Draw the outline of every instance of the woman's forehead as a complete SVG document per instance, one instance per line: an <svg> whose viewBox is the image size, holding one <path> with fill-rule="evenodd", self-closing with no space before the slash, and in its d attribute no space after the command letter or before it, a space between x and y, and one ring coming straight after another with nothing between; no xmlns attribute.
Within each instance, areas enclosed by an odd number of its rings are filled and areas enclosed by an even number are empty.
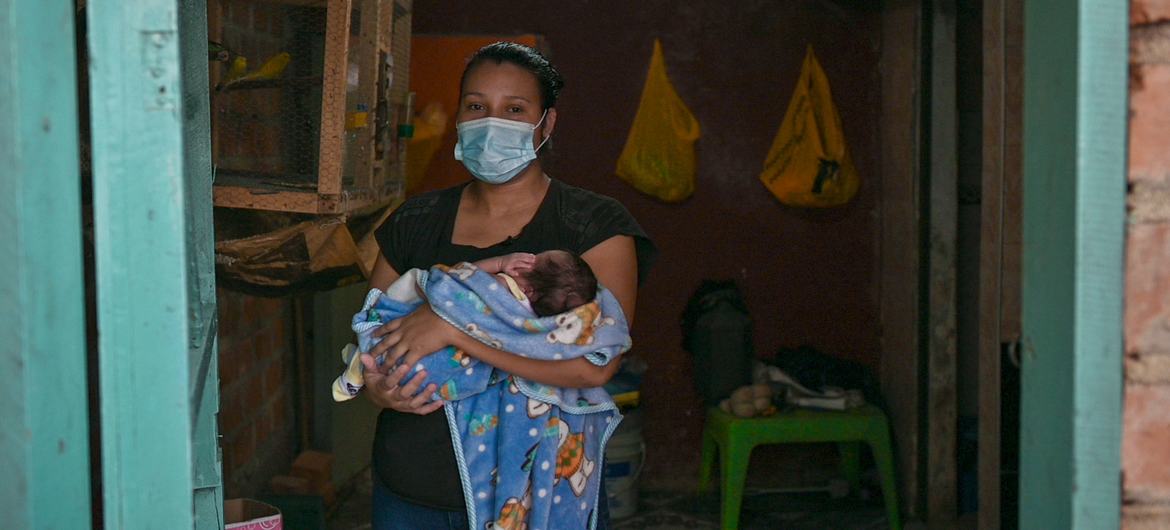
<svg viewBox="0 0 1170 530"><path fill-rule="evenodd" d="M539 100L539 86L535 75L522 67L509 62L503 62L498 64L493 61L486 61L476 66L468 73L463 86L463 95L500 96L521 98L534 102Z"/></svg>

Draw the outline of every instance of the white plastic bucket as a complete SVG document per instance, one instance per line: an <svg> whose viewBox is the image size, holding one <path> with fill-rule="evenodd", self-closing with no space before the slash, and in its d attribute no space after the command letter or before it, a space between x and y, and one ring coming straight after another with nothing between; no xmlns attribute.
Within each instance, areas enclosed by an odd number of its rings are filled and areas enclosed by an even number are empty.
<svg viewBox="0 0 1170 530"><path fill-rule="evenodd" d="M635 409L626 413L625 418L608 441L605 452L604 477L609 510L612 519L618 519L630 516L636 513L638 495L637 480L643 468L645 457L645 446L642 436L640 411Z"/></svg>

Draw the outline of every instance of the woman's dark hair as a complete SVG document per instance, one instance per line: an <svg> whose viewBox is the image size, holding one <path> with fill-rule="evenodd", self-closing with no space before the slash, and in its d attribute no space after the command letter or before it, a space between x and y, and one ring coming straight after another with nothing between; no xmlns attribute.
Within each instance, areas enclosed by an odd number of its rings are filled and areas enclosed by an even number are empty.
<svg viewBox="0 0 1170 530"><path fill-rule="evenodd" d="M497 42L480 48L470 59L462 74L459 87L462 92L468 73L481 63L488 61L492 61L496 64L507 62L517 65L531 72L536 78L540 89L542 110L554 107L560 91L564 84L563 78L553 65L539 52L533 48L521 44L510 42Z"/></svg>
<svg viewBox="0 0 1170 530"><path fill-rule="evenodd" d="M597 295L598 283L595 275L588 263L572 252L563 251L567 259L546 259L539 267L535 267L526 273L525 278L533 290L531 301L534 313L541 317L556 315L592 301Z"/></svg>

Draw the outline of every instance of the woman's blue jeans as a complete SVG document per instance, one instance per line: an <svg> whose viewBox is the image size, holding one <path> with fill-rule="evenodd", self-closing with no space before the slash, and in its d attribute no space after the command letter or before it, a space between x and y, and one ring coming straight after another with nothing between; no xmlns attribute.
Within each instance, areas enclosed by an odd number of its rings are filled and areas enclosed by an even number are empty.
<svg viewBox="0 0 1170 530"><path fill-rule="evenodd" d="M425 506L409 502L390 492L375 475L373 482L372 530L468 530L468 520L465 511L449 511Z"/></svg>
<svg viewBox="0 0 1170 530"><path fill-rule="evenodd" d="M468 520L465 511L450 511L418 505L405 500L391 493L375 475L373 479L372 530L468 530ZM598 505L597 530L609 530L609 513L604 481L602 479Z"/></svg>

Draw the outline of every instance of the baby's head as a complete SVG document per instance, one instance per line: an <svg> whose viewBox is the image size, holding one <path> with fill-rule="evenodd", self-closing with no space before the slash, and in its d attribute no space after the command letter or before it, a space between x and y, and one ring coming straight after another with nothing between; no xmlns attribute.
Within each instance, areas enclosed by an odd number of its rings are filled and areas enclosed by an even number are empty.
<svg viewBox="0 0 1170 530"><path fill-rule="evenodd" d="M530 301L534 311L538 316L549 316L559 314L589 302L597 296L598 282L590 266L577 255L563 250L553 250L537 254L533 268L515 279Z"/></svg>

